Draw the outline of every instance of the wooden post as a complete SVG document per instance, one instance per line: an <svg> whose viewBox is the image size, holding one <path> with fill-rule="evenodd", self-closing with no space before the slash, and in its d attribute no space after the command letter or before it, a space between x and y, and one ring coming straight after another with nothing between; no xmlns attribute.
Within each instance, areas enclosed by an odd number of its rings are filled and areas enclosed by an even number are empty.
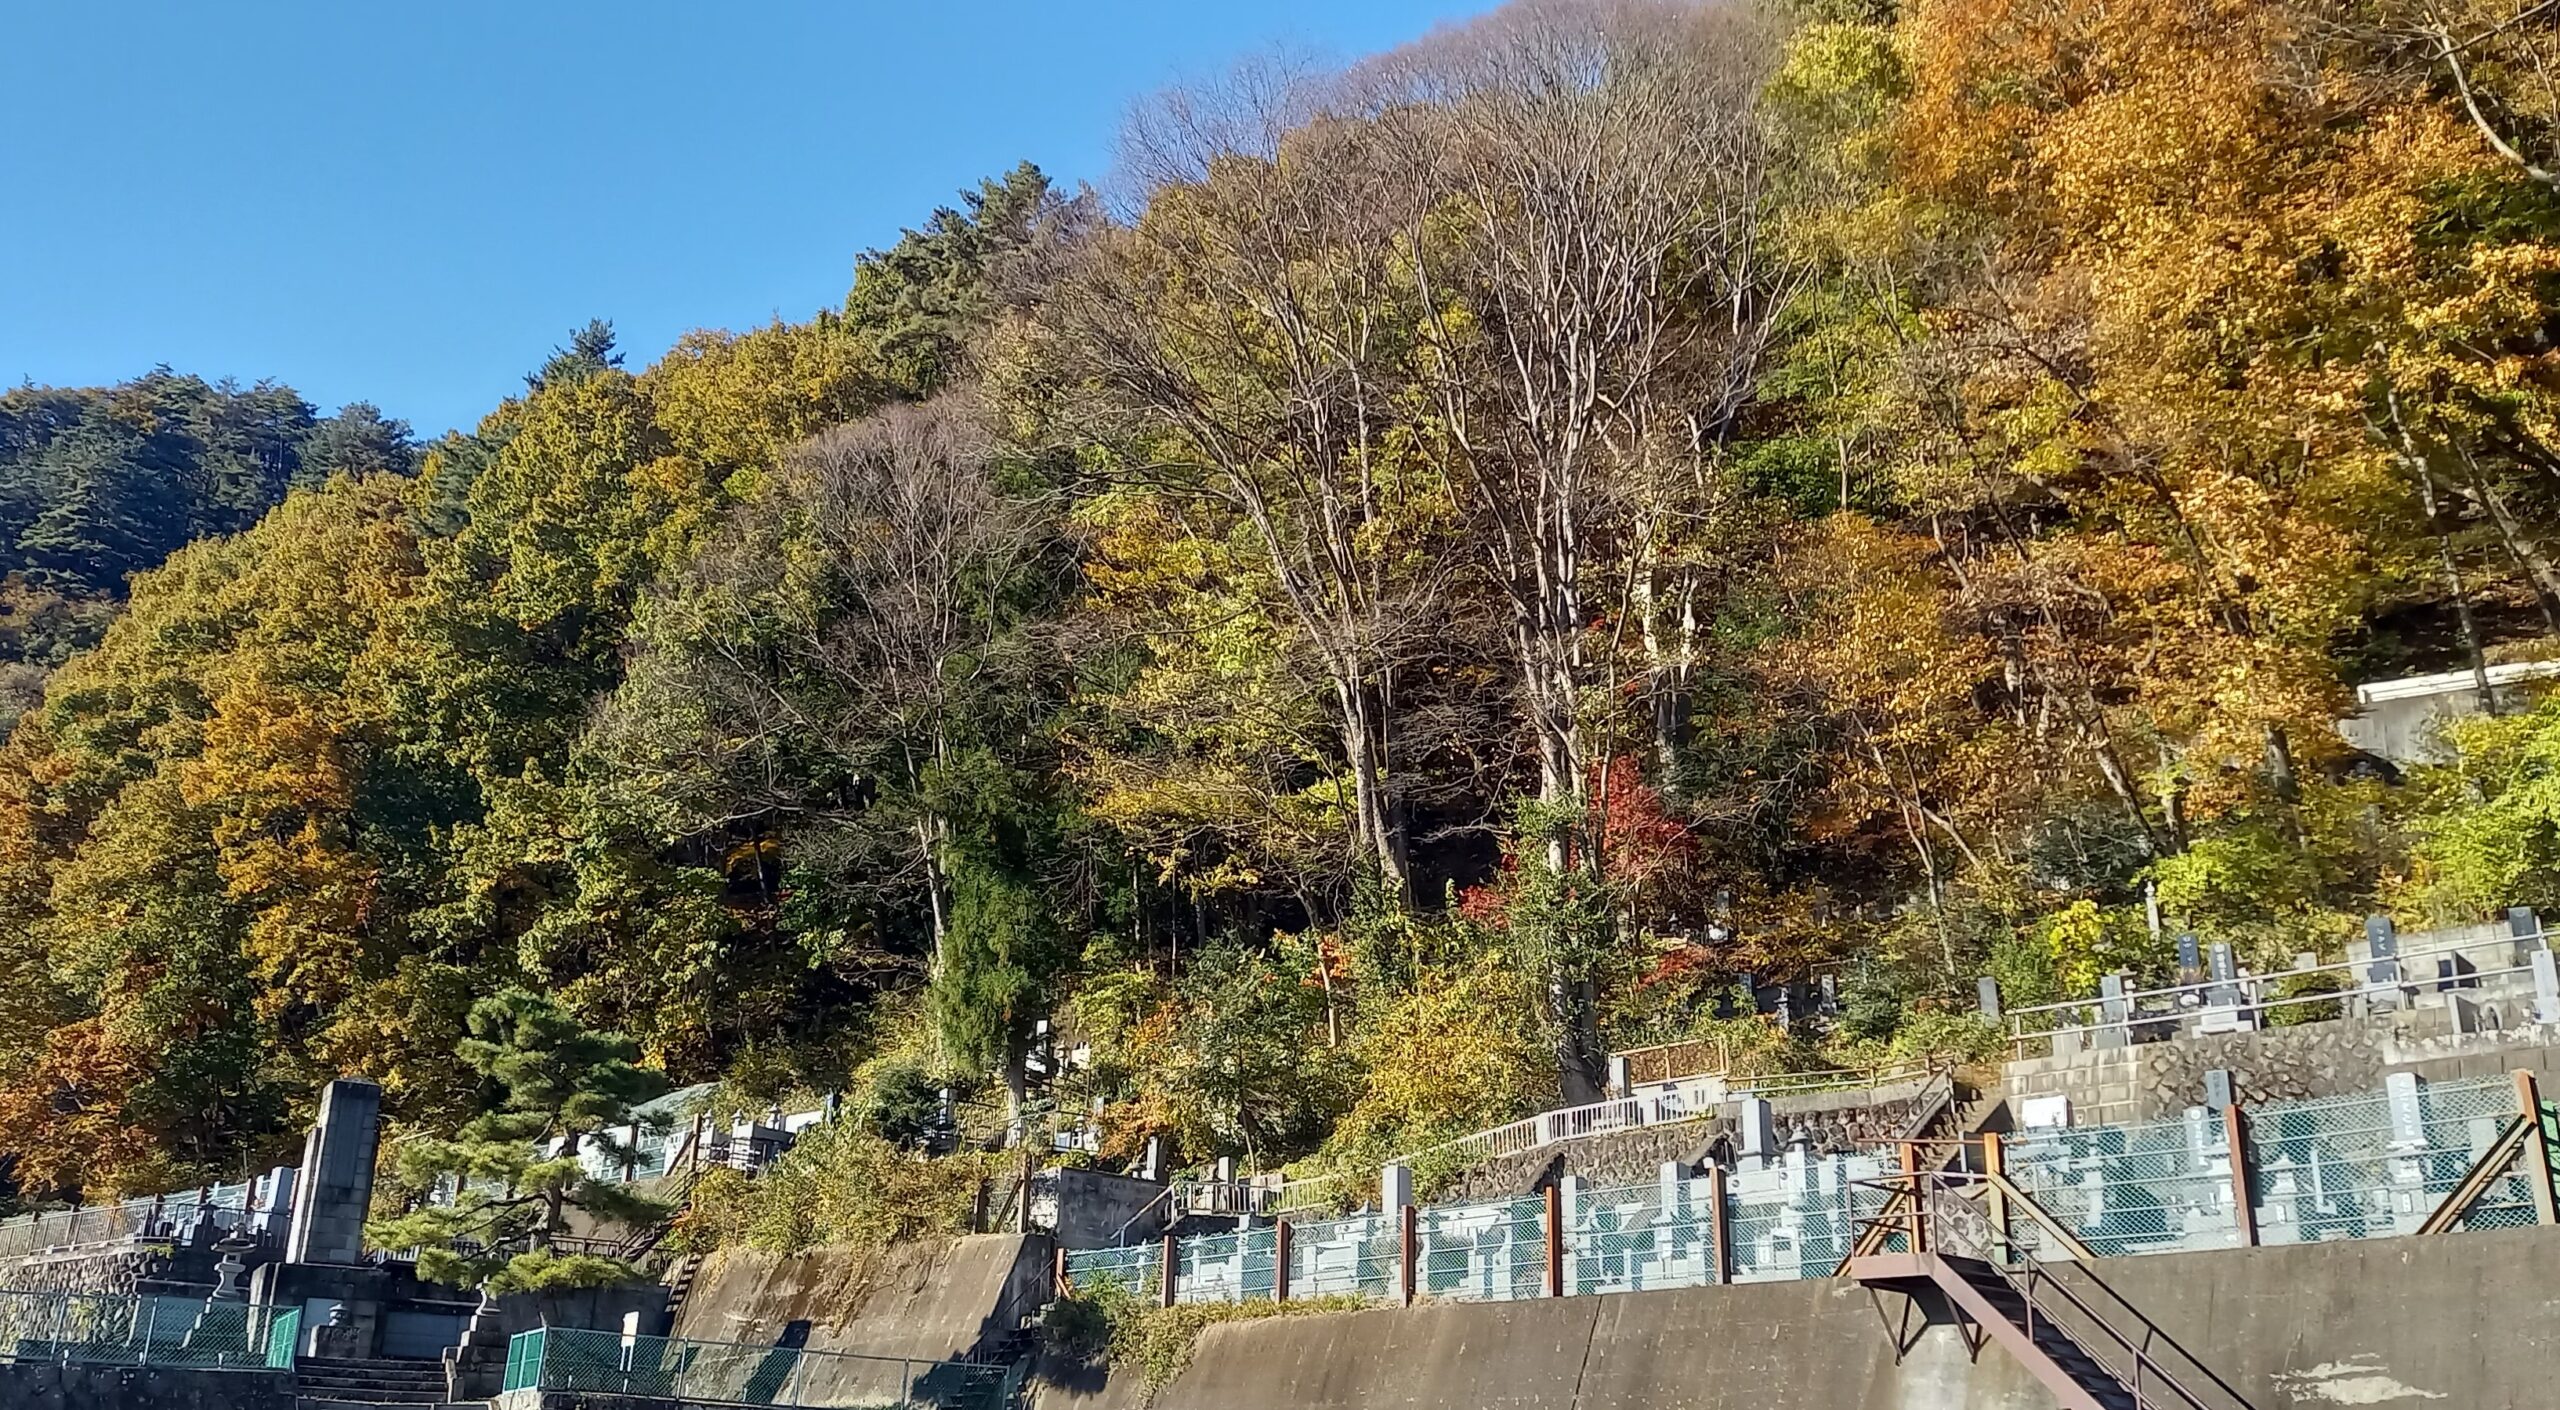
<svg viewBox="0 0 2560 1410"><path fill-rule="evenodd" d="M1068 1251L1061 1246L1053 1251L1053 1297L1063 1298L1071 1294L1072 1290L1068 1268Z"/></svg>
<svg viewBox="0 0 2560 1410"><path fill-rule="evenodd" d="M1729 1283L1732 1278L1728 1217L1727 1173L1721 1164L1709 1166L1710 1235L1714 1280L1719 1285Z"/></svg>
<svg viewBox="0 0 2560 1410"><path fill-rule="evenodd" d="M689 1173L698 1177L702 1153L702 1141L705 1118L702 1113L697 1113L693 1119L687 1143L689 1154Z"/></svg>
<svg viewBox="0 0 2560 1410"><path fill-rule="evenodd" d="M2241 1108L2235 1104L2222 1109L2227 1147L2229 1152L2235 1223L2243 1247L2252 1247L2258 1244L2258 1234L2250 1194L2250 1164L2246 1139L2246 1124Z"/></svg>
<svg viewBox="0 0 2560 1410"><path fill-rule="evenodd" d="M2514 1073L2520 1113L2526 1123L2524 1164L2532 1186L2537 1222L2546 1226L2560 1222L2560 1193L2555 1192L2550 1128L2546 1125L2537 1083L2531 1071L2518 1069Z"/></svg>
<svg viewBox="0 0 2560 1410"><path fill-rule="evenodd" d="M1564 1248L1561 1186L1551 1182L1545 1190L1544 1244L1545 1258L1545 1294L1550 1297L1562 1297L1564 1289Z"/></svg>
<svg viewBox="0 0 2560 1410"><path fill-rule="evenodd" d="M1161 1292L1161 1306L1174 1307L1176 1300L1178 1255L1177 1242L1174 1235L1168 1234L1162 1237L1160 1274Z"/></svg>
<svg viewBox="0 0 2560 1410"><path fill-rule="evenodd" d="M2010 1248L2010 1215L2000 1178L1993 1178L1987 1191L1988 1210L2002 1254L2005 1259ZM2005 1177L2005 1154L2000 1135L1995 1132L1984 1132L1982 1138L1984 1174L1993 1177Z"/></svg>
<svg viewBox="0 0 2560 1410"><path fill-rule="evenodd" d="M1274 1250L1274 1301L1285 1303L1289 1298L1289 1287L1294 1244L1293 1228L1290 1221L1282 1219L1275 1223Z"/></svg>
<svg viewBox="0 0 2560 1410"><path fill-rule="evenodd" d="M1417 1292L1418 1210L1408 1203L1400 1207L1401 1279L1402 1303L1409 1306L1415 1301Z"/></svg>

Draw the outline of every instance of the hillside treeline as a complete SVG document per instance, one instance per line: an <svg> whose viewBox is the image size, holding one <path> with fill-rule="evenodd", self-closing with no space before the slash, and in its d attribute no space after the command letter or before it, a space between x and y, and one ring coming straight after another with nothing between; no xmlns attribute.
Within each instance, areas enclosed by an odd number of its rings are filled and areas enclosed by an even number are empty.
<svg viewBox="0 0 2560 1410"><path fill-rule="evenodd" d="M23 387L0 391L0 726L12 721L38 696L47 670L95 643L123 596L129 574L157 566L179 545L245 529L297 486L319 486L333 473L406 472L416 463L408 427L359 402L327 418L290 388L273 383L216 385L163 368L112 388Z"/></svg>
<svg viewBox="0 0 2560 1410"><path fill-rule="evenodd" d="M2368 909L2424 920L2560 899L2560 713L2512 709L2462 729L2457 763L2401 771L2350 751L2334 728L2361 680L2550 656L2560 620L2560 137L2549 13L2519 0L1929 0L1766 7L1530 0L1337 72L1255 64L1137 111L1115 202L1015 170L861 261L847 300L802 322L694 336L638 371L590 327L478 426L405 464L339 462L241 531L210 509L91 648L62 664L0 752L0 1143L30 1197L180 1184L278 1159L315 1084L345 1071L381 1079L397 1121L446 1129L491 1099L454 1051L474 998L524 984L742 1103L845 1088L915 1103L946 1081L1020 1125L1089 1116L1109 1158L1161 1132L1184 1154L1347 1167L1594 1089L1609 1049L1713 1032L1770 1064L1967 1048L1974 977L2000 975L2014 1003L2087 992L2107 969L2165 976L2184 928L2271 963L2338 946ZM1825 974L1843 1000L1823 1026L1776 1032L1736 990ZM1042 1021L1091 1065L1036 1089L1025 1062Z"/></svg>

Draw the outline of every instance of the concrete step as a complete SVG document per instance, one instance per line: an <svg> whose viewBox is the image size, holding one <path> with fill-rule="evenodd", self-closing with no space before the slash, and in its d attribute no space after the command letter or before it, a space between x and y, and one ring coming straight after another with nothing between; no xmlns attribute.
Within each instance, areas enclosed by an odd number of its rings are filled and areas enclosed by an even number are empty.
<svg viewBox="0 0 2560 1410"><path fill-rule="evenodd" d="M301 1386L337 1389L379 1389L402 1392L432 1391L441 1394L447 1381L440 1369L427 1375L396 1374L375 1376L348 1372L318 1372L301 1367L296 1376Z"/></svg>
<svg viewBox="0 0 2560 1410"><path fill-rule="evenodd" d="M325 1410L329 1407L353 1407L357 1410L427 1410L447 1403L447 1380L441 1363L415 1360L353 1360L326 1358L301 1358L296 1365L299 1410Z"/></svg>

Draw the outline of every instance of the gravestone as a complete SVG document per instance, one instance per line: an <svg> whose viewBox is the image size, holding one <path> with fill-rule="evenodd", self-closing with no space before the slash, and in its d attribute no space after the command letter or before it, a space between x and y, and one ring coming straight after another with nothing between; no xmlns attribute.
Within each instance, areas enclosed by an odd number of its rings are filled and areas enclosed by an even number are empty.
<svg viewBox="0 0 2560 1410"><path fill-rule="evenodd" d="M2093 1046L2099 1049L2123 1048L2129 1041L2129 1021L2132 1008L2126 996L2124 976L2119 973L2111 973L2101 977L2101 1024L2093 1035Z"/></svg>
<svg viewBox="0 0 2560 1410"><path fill-rule="evenodd" d="M2389 1144L2395 1150L2424 1149L2426 1140L2420 1082L2415 1073L2395 1072L2386 1074L2384 1082L2390 1129Z"/></svg>
<svg viewBox="0 0 2560 1410"><path fill-rule="evenodd" d="M1764 1166L1779 1155L1774 1125L1773 1109L1766 1099L1754 1096L1743 1098L1738 1115L1739 1156Z"/></svg>
<svg viewBox="0 0 2560 1410"><path fill-rule="evenodd" d="M2207 952L2209 984L2205 994L2206 1006L2199 1020L2198 1032L2208 1034L2245 1031L2255 1028L2255 1024L2245 1008L2246 997L2238 981L2239 971L2232 945L2216 941Z"/></svg>
<svg viewBox="0 0 2560 1410"><path fill-rule="evenodd" d="M1977 997L1979 1010L1986 1020L1996 1023L2002 1019L2001 996L1997 979L1988 975L1977 978Z"/></svg>
<svg viewBox="0 0 2560 1410"><path fill-rule="evenodd" d="M2376 991L2365 996L2369 1005L2379 1009L2398 1009L2406 1006L2407 997L2398 987L2402 981L2396 928L2388 916L2375 915L2367 917L2366 932L2369 954L2367 969L2367 987Z"/></svg>
<svg viewBox="0 0 2560 1410"><path fill-rule="evenodd" d="M2206 1108L2216 1111L2236 1105L2233 1076L2230 1070L2217 1068L2206 1071L2204 1084L2205 1094L2204 1100Z"/></svg>

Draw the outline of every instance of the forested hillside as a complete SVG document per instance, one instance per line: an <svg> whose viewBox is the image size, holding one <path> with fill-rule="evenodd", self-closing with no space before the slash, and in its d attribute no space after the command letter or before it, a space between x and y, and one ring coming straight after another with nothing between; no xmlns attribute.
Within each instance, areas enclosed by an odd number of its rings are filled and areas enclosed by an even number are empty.
<svg viewBox="0 0 2560 1410"><path fill-rule="evenodd" d="M11 721L34 700L47 670L96 641L124 594L128 574L153 567L184 543L246 529L296 486L317 486L334 473L409 472L415 459L408 427L359 402L326 419L288 386L214 384L162 370L111 388L20 387L0 393L0 723Z"/></svg>
<svg viewBox="0 0 2560 1410"><path fill-rule="evenodd" d="M309 1092L341 1071L379 1078L399 1123L448 1131L496 1097L456 1050L474 1000L522 985L742 1103L853 1091L871 1137L903 1140L944 1082L1031 1125L1097 1108L1106 1160L1164 1133L1185 1159L1346 1168L1591 1091L1609 1048L1717 1032L1766 1065L1975 1049L1973 979L1996 973L2018 1003L2175 968L2145 908L2266 962L2339 946L2368 909L2424 920L2560 900L2560 705L2482 717L2451 765L2400 771L2350 752L2334 728L2361 680L2560 655L2560 126L2550 14L2519 0L1956 0L1778 5L1532 0L1336 73L1256 66L1143 106L1130 123L1125 209L1017 169L859 263L844 305L623 364L603 326L582 331L471 433L400 459L224 452L169 526L94 531L7 500L28 583L79 564L87 592L178 547L91 648L60 666L0 752L0 1141L29 1197L157 1188L284 1157ZM1829 1028L1780 1033L1734 999L1738 984L1821 974L1846 996ZM1042 1019L1094 1057L1070 1082L1031 1093L1023 1058ZM89 441L55 431L47 481L79 484ZM44 396L17 393L1 423L12 467Z"/></svg>

